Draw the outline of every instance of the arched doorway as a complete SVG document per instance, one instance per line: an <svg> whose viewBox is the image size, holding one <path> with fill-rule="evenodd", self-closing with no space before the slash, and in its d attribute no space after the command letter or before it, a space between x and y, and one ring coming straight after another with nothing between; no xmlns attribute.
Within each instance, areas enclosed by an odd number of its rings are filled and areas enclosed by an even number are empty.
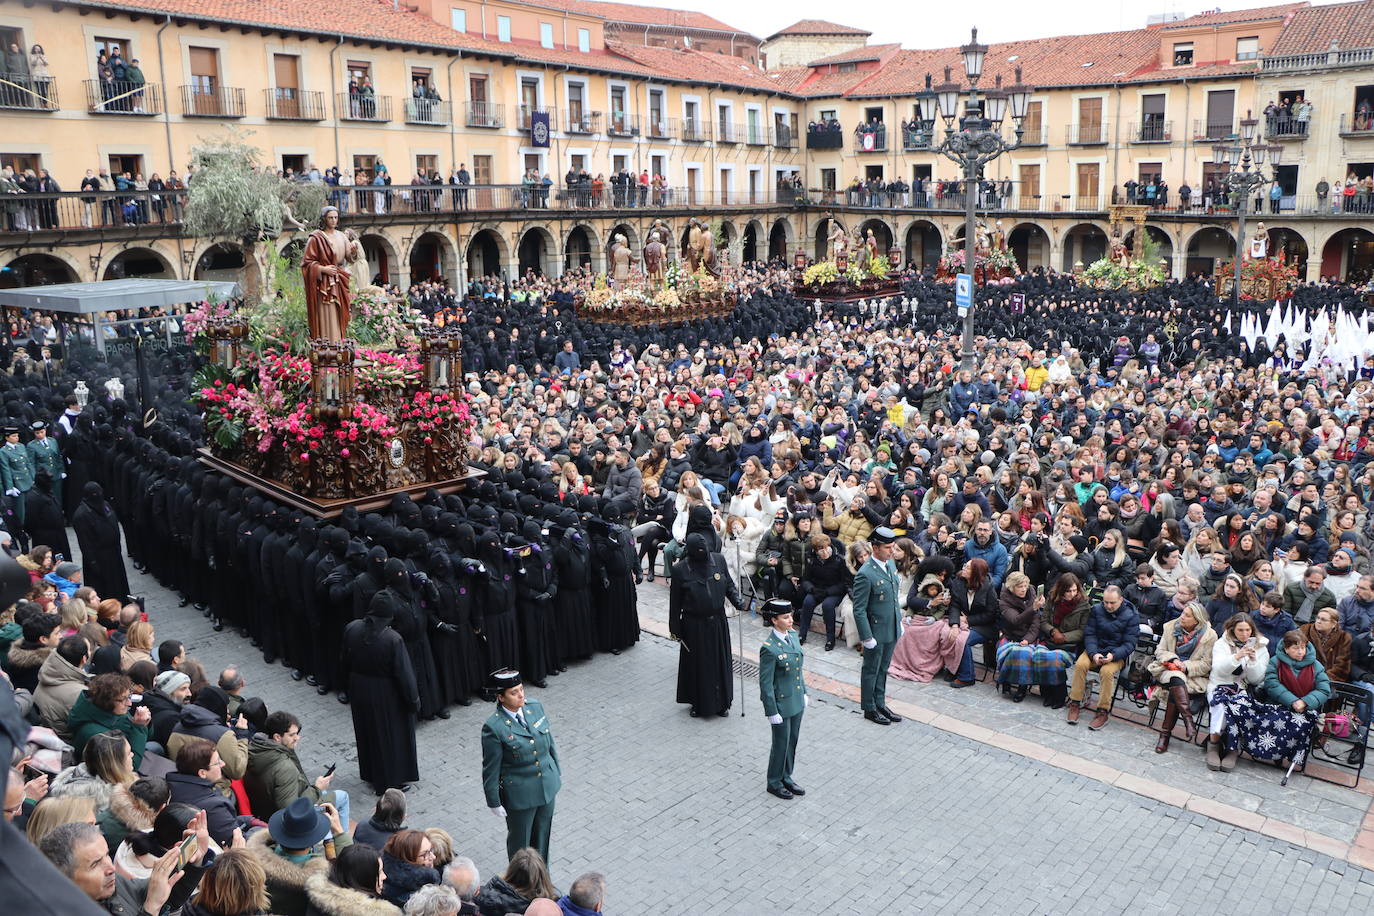
<svg viewBox="0 0 1374 916"><path fill-rule="evenodd" d="M1047 232L1036 223L1022 223L1015 226L1008 235L1008 244L1022 271L1029 271L1037 267L1051 267L1051 243Z"/></svg>
<svg viewBox="0 0 1374 916"><path fill-rule="evenodd" d="M564 260L564 270L571 270L592 265L592 237L587 228L579 225L573 228L569 234L565 245Z"/></svg>
<svg viewBox="0 0 1374 916"><path fill-rule="evenodd" d="M361 236L360 241L361 248L368 265L367 274L371 281L380 285L397 281L398 259L388 239L378 235L370 234Z"/></svg>
<svg viewBox="0 0 1374 916"><path fill-rule="evenodd" d="M411 283L426 282L438 282L451 277L453 272L452 255L452 248L447 238L435 232L426 232L416 239L411 249L409 260L410 278Z"/></svg>
<svg viewBox="0 0 1374 916"><path fill-rule="evenodd" d="M1172 274L1173 254L1173 241L1163 229L1157 226L1150 225L1146 227L1146 233L1156 249L1158 261L1162 261L1166 278ZM1134 238L1135 230L1133 229L1124 237L1123 241L1129 251L1134 244Z"/></svg>
<svg viewBox="0 0 1374 916"><path fill-rule="evenodd" d="M197 261L192 277L197 280L228 281L238 281L246 265L243 249L236 244L228 243L220 243L206 250Z"/></svg>
<svg viewBox="0 0 1374 916"><path fill-rule="evenodd" d="M1076 264L1082 264L1085 268L1106 255L1108 240L1105 231L1096 225L1084 223L1075 226L1065 235L1062 266L1063 271L1072 271Z"/></svg>
<svg viewBox="0 0 1374 916"><path fill-rule="evenodd" d="M770 260L780 260L788 263L791 238L791 226L787 219L778 219L774 223L769 233L769 248L768 255Z"/></svg>
<svg viewBox="0 0 1374 916"><path fill-rule="evenodd" d="M177 279L171 266L163 256L150 248L136 247L123 250L112 259L103 272L102 279L108 280L131 278Z"/></svg>
<svg viewBox="0 0 1374 916"><path fill-rule="evenodd" d="M859 226L859 240L866 240L869 229L873 231L878 250L881 256L886 257L887 252L893 246L893 236L892 229L883 219L868 219Z"/></svg>
<svg viewBox="0 0 1374 916"><path fill-rule="evenodd" d="M280 255L285 262L299 266L307 240L303 238L297 238L290 241L280 249Z"/></svg>
<svg viewBox="0 0 1374 916"><path fill-rule="evenodd" d="M1270 244L1269 253L1271 257L1281 256L1287 263L1296 265L1299 280L1307 279L1307 263L1311 254L1306 240L1299 231L1285 227L1277 227L1267 231Z"/></svg>
<svg viewBox="0 0 1374 916"><path fill-rule="evenodd" d="M1230 233L1218 227L1212 226L1200 230L1192 236L1187 245L1185 272L1190 275L1212 276L1216 271L1219 262L1235 257L1235 243Z"/></svg>
<svg viewBox="0 0 1374 916"><path fill-rule="evenodd" d="M1333 235L1323 247L1321 271L1321 276L1349 282L1364 282L1374 273L1374 233L1361 228L1347 228Z"/></svg>
<svg viewBox="0 0 1374 916"><path fill-rule="evenodd" d="M36 253L18 257L0 270L0 288L14 288L78 282L78 277L69 265L57 258L46 254Z"/></svg>
<svg viewBox="0 0 1374 916"><path fill-rule="evenodd" d="M815 251L814 255L817 261L827 260L829 256L828 243L829 228L832 221L838 224L842 230L847 231L843 222L833 217L827 217L818 221L814 234Z"/></svg>
<svg viewBox="0 0 1374 916"><path fill-rule="evenodd" d="M490 276L500 276L503 272L502 242L500 238L494 230L484 228L472 236L467 248L467 276L474 279Z"/></svg>
<svg viewBox="0 0 1374 916"><path fill-rule="evenodd" d="M741 249L741 257L742 263L749 263L758 260L758 222L750 221L745 227L743 234Z"/></svg>
<svg viewBox="0 0 1374 916"><path fill-rule="evenodd" d="M518 248L518 259L519 271L522 277L530 270L539 275L556 273L557 267L552 255L554 248L553 238L547 229L540 227L532 227L522 235Z"/></svg>
<svg viewBox="0 0 1374 916"><path fill-rule="evenodd" d="M640 247L637 234L633 227L626 223L618 223L608 233L603 251L604 261L608 266L610 262L610 251L617 235L623 235L632 253L632 264L640 255Z"/></svg>
<svg viewBox="0 0 1374 916"><path fill-rule="evenodd" d="M904 242L904 255L906 262L914 264L918 269L924 270L928 268L933 270L937 266L942 254L942 239L938 227L926 220L917 220L908 227Z"/></svg>
<svg viewBox="0 0 1374 916"><path fill-rule="evenodd" d="M714 238L718 261L728 263L734 260L735 255L735 247L739 238L739 232L730 220L722 220L718 231L715 231Z"/></svg>

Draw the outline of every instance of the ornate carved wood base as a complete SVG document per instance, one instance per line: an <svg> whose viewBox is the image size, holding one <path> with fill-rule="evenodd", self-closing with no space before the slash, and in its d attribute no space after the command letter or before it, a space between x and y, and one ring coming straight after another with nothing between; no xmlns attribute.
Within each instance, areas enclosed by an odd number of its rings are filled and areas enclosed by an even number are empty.
<svg viewBox="0 0 1374 916"><path fill-rule="evenodd" d="M471 483L485 476L485 472L466 468L458 475L443 480L423 481L350 498L341 497L305 496L290 487L286 481L258 476L243 466L215 456L206 448L198 449L198 460L203 464L273 499L299 509L317 518L336 518L347 506L354 506L361 512L385 507L396 493L408 493L416 498L433 489L443 494L462 491Z"/></svg>
<svg viewBox="0 0 1374 916"><path fill-rule="evenodd" d="M802 285L794 286L794 291L798 298L807 302L818 300L829 303L852 302L868 299L882 299L901 294L901 285L897 280L888 281L865 281L857 286L846 281L840 281L815 287Z"/></svg>

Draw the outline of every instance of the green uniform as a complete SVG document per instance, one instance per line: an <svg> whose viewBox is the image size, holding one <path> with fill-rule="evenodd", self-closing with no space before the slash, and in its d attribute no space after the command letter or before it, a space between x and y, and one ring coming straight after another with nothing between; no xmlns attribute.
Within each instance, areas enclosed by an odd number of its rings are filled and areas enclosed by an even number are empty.
<svg viewBox="0 0 1374 916"><path fill-rule="evenodd" d="M64 463L58 444L51 436L46 436L41 440L36 438L27 443L26 447L36 474L39 469L47 469L52 481L52 493L58 505L62 505L62 495L61 486Z"/></svg>
<svg viewBox="0 0 1374 916"><path fill-rule="evenodd" d="M772 738L767 774L767 785L769 789L790 788L795 760L795 752L807 694L803 676L804 652L795 633L790 631L784 637L771 627L759 650L759 677L761 698L766 716L781 716L782 722L771 726Z"/></svg>
<svg viewBox="0 0 1374 916"><path fill-rule="evenodd" d="M22 525L25 520L25 494L34 486L35 472L33 460L27 449L23 445L6 443L0 450L0 491L14 500L17 521Z"/></svg>
<svg viewBox="0 0 1374 916"><path fill-rule="evenodd" d="M888 670L900 631L900 616L898 598L899 585L897 576L890 562L881 562L870 557L854 577L851 593L855 621L861 643L876 639L876 647L864 649L861 676L861 702L864 712L873 711L886 706L885 692Z"/></svg>
<svg viewBox="0 0 1374 916"><path fill-rule="evenodd" d="M512 857L519 849L531 846L538 849L547 864L555 797L561 786L561 773L556 747L547 717L540 701L530 699L520 711L523 723L500 704L484 724L481 734L483 757L482 773L484 793L489 808L505 807L507 823L507 855Z"/></svg>

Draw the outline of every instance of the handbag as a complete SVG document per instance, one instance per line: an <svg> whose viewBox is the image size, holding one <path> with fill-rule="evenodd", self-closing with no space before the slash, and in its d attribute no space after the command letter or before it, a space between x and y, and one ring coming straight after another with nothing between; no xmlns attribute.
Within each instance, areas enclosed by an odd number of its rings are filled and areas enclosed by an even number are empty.
<svg viewBox="0 0 1374 916"><path fill-rule="evenodd" d="M1340 739L1349 738L1355 729L1355 723L1352 716L1346 714L1335 713L1322 715L1321 730L1323 734Z"/></svg>

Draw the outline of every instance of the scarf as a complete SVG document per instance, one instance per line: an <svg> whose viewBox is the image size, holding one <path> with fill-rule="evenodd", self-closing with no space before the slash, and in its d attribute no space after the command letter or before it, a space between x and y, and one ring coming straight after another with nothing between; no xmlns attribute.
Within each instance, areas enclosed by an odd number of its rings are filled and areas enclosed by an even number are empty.
<svg viewBox="0 0 1374 916"><path fill-rule="evenodd" d="M1289 659L1281 656L1277 666L1280 683L1296 697L1301 698L1311 693L1315 686L1315 665L1308 665L1300 669L1289 663Z"/></svg>
<svg viewBox="0 0 1374 916"><path fill-rule="evenodd" d="M1076 600L1071 602L1062 600L1056 602L1052 616L1053 626L1058 629L1066 618L1078 608L1079 604Z"/></svg>
<svg viewBox="0 0 1374 916"><path fill-rule="evenodd" d="M1304 584L1300 587L1304 596L1303 602L1295 616L1295 620L1300 623L1311 621L1314 611L1314 607L1316 599L1320 595L1322 588L1320 587L1314 591L1309 591L1306 585Z"/></svg>
<svg viewBox="0 0 1374 916"><path fill-rule="evenodd" d="M1175 653L1180 661L1186 662L1190 660L1199 643L1203 628L1200 624L1195 626L1191 632L1185 631L1179 623L1175 625Z"/></svg>

